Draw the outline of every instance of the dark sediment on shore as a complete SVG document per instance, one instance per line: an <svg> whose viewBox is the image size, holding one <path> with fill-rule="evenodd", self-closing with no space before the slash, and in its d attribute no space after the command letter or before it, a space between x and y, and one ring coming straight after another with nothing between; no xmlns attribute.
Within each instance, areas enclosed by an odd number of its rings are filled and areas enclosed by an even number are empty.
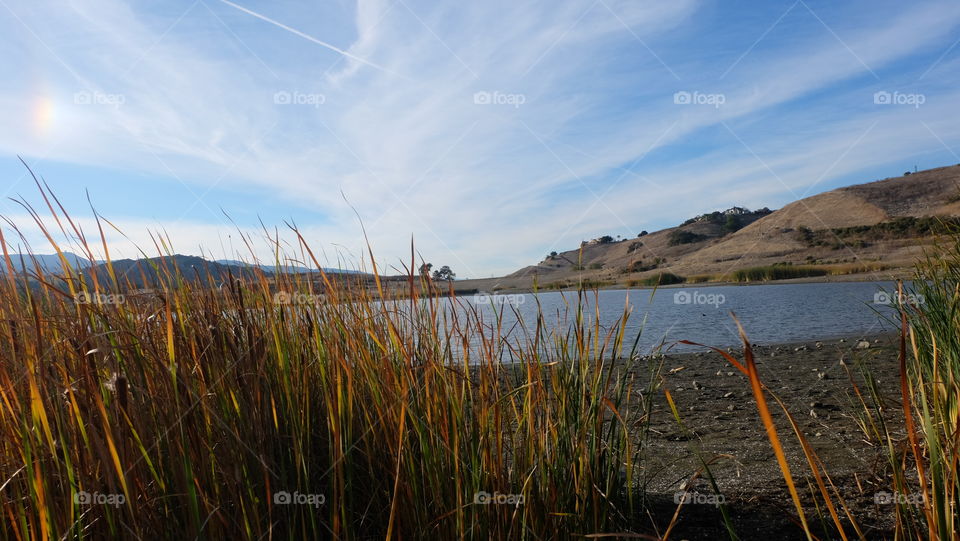
<svg viewBox="0 0 960 541"><path fill-rule="evenodd" d="M671 515L676 506L674 496L701 466L698 453L706 460L721 457L709 467L731 511L736 532L745 540L773 536L778 539L806 538L792 519L797 514L760 418L748 379L717 352L665 355L662 373L664 387L670 391L682 416L684 430L675 421L661 390L655 398L644 462L652 506ZM863 338L752 347L761 381L782 400L818 456L867 535L887 531L893 507L874 504L874 494L887 489L882 480L886 467L885 448L869 440L858 424L864 411L850 377L872 407L861 371L869 371L886 403L887 421L898 428L902 422L899 394L898 336L888 334ZM786 415L770 396L766 397L800 495L809 494L810 468ZM718 510L713 505L689 504L682 508L676 539L712 539L726 536ZM710 485L703 479L692 483L694 492L713 494ZM742 349L731 349L732 357L742 362ZM811 507L807 519L815 521Z"/></svg>

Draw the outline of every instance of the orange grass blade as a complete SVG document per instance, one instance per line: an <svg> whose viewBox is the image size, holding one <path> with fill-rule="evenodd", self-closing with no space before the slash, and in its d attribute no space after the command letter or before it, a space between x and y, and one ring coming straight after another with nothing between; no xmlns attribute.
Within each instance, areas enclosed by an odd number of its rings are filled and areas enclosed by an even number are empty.
<svg viewBox="0 0 960 541"><path fill-rule="evenodd" d="M906 341L907 315L901 305L900 309L901 321L901 330L899 338L899 349L898 356L900 371L901 396L908 439L917 469L922 497L925 502L931 502L927 486L922 454L919 447L916 434L916 427L912 413L912 403L906 363ZM935 523L929 505L924 505L923 510L928 526L930 539L936 538L936 532ZM903 298L903 283L898 281L898 290L899 298Z"/></svg>
<svg viewBox="0 0 960 541"><path fill-rule="evenodd" d="M763 394L763 390L749 341L741 324L734 315L734 320L737 325L739 333L744 344L744 355L753 394L760 416L781 470L808 539L813 538L808 525L806 519L784 450L780 442L775 425Z"/></svg>

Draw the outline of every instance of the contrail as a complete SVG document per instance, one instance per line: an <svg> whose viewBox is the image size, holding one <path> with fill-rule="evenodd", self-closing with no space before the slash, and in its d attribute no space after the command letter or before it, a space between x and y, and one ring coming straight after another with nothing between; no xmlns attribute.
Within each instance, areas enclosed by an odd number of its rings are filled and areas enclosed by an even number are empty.
<svg viewBox="0 0 960 541"><path fill-rule="evenodd" d="M384 67L360 57L354 55L333 45L313 37L270 18L227 0L219 0L223 3L294 34L349 58L387 73L403 77L403 76Z"/></svg>

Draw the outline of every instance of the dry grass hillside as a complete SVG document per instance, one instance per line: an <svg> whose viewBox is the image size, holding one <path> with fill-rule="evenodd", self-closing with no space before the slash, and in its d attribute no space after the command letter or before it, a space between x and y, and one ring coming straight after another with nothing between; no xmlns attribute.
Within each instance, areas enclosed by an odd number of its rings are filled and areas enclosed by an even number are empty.
<svg viewBox="0 0 960 541"><path fill-rule="evenodd" d="M881 279L906 275L907 270L942 228L941 218L960 217L960 164L842 188L797 200L776 211L758 211L743 215L743 209L729 209L734 218L720 212L688 220L685 224L632 239L595 239L577 248L560 253L501 278L463 281L457 284L457 290L528 289L536 281L542 288L562 288L574 286L582 279L599 286L616 285L640 286L683 281L695 283L754 280L741 271L758 267L777 267L766 273L766 278Z"/></svg>

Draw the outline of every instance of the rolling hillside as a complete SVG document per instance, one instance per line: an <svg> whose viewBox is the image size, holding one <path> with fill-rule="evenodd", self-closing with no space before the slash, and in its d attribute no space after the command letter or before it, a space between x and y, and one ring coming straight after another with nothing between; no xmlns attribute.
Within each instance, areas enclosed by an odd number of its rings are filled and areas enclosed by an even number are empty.
<svg viewBox="0 0 960 541"><path fill-rule="evenodd" d="M864 279L881 279L906 275L907 269L943 227L942 221L960 216L960 164L842 188L797 200L776 211L746 211L737 207L691 219L678 226L658 231L633 239L615 240L608 237L586 241L579 247L547 257L543 260L499 279L464 281L457 288L495 289L527 289L536 281L543 287L571 287L584 278L600 285L648 285L656 282L660 275L671 274L692 282L737 280L736 271L761 266L791 267L798 272L809 268L812 276L859 276Z"/></svg>

